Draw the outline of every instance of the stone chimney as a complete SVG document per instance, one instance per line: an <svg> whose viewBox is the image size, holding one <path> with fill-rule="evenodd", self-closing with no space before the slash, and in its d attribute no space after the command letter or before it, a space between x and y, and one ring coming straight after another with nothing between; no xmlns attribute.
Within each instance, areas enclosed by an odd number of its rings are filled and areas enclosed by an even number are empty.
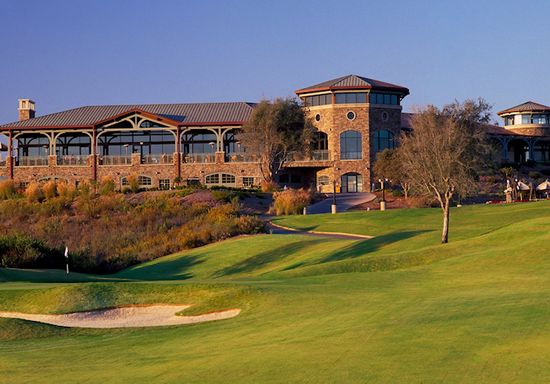
<svg viewBox="0 0 550 384"><path fill-rule="evenodd" d="M22 121L34 118L35 116L35 102L29 99L19 99L19 105L18 109L19 121Z"/></svg>

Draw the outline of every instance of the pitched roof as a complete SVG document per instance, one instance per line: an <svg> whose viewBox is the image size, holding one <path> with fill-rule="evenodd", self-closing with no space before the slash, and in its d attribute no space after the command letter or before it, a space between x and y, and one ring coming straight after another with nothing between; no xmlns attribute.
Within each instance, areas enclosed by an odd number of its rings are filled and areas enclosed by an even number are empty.
<svg viewBox="0 0 550 384"><path fill-rule="evenodd" d="M39 128L46 127L50 128L65 127L82 127L93 126L101 122L128 112L138 110L146 112L181 123L181 125L236 124L242 124L248 119L255 104L243 102L223 102L219 103L164 104L120 105L86 106L61 112L45 115L22 121L1 125L0 128Z"/></svg>
<svg viewBox="0 0 550 384"><path fill-rule="evenodd" d="M518 136L518 134L508 130L500 126L492 124L483 124L486 133L490 135L501 135L514 136ZM413 130L412 124L412 120L416 113L410 113L402 112L401 115L401 128L405 130Z"/></svg>
<svg viewBox="0 0 550 384"><path fill-rule="evenodd" d="M542 104L531 101L526 102L518 105L501 111L497 113L499 115L516 112L546 112L550 111L550 107Z"/></svg>
<svg viewBox="0 0 550 384"><path fill-rule="evenodd" d="M301 94L311 92L329 90L358 89L376 89L394 91L404 93L405 95L409 94L408 88L393 84L352 74L323 82L304 88L297 90L295 94Z"/></svg>

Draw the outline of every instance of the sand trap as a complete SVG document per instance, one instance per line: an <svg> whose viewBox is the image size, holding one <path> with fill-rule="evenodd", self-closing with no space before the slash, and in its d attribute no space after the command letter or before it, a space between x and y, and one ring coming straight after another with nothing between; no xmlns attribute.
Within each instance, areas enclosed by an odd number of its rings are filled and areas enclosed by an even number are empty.
<svg viewBox="0 0 550 384"><path fill-rule="evenodd" d="M15 312L0 312L0 317L21 319L66 327L89 328L115 328L138 327L150 327L191 324L231 318L236 316L240 313L240 309L233 309L205 314L196 316L178 316L174 314L190 306L188 305L152 305L148 306L132 306L73 313L56 315L30 314Z"/></svg>

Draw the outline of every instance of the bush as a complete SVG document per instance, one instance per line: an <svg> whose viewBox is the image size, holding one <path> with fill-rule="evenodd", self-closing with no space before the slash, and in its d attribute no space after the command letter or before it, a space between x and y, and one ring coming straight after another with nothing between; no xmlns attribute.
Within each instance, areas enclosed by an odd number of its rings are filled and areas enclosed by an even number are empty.
<svg viewBox="0 0 550 384"><path fill-rule="evenodd" d="M8 236L0 237L0 267L9 268L41 267L43 268L61 266L60 252L55 250L50 249L41 241L37 240L25 235L16 235L14 236Z"/></svg>
<svg viewBox="0 0 550 384"><path fill-rule="evenodd" d="M115 182L112 177L108 176L104 176L101 180L100 185L100 194L103 195L108 195L114 193L116 189L116 185Z"/></svg>
<svg viewBox="0 0 550 384"><path fill-rule="evenodd" d="M131 175L127 177L128 185L130 189L133 193L138 193L140 190L139 181L138 176L134 175Z"/></svg>
<svg viewBox="0 0 550 384"><path fill-rule="evenodd" d="M36 182L30 182L25 191L25 195L29 202L40 202L44 200L44 195L41 186Z"/></svg>
<svg viewBox="0 0 550 384"><path fill-rule="evenodd" d="M302 189L296 190L291 189L284 191L273 193L273 204L269 212L278 216L281 215L302 214L303 208L310 204L312 196L310 192Z"/></svg>
<svg viewBox="0 0 550 384"><path fill-rule="evenodd" d="M77 193L76 188L75 186L64 181L62 181L57 184L57 195L67 200L71 200L75 197Z"/></svg>
<svg viewBox="0 0 550 384"><path fill-rule="evenodd" d="M5 200L14 198L18 196L18 194L16 186L13 180L5 180L0 182L0 200Z"/></svg>
<svg viewBox="0 0 550 384"><path fill-rule="evenodd" d="M541 173L534 171L532 171L528 173L528 177L531 179L536 179L534 180L541 178Z"/></svg>
<svg viewBox="0 0 550 384"><path fill-rule="evenodd" d="M278 190L279 188L278 184L276 182L272 181L262 181L260 185L261 191L264 192L274 192Z"/></svg>
<svg viewBox="0 0 550 384"><path fill-rule="evenodd" d="M44 196L47 199L51 199L55 197L56 197L57 191L57 186L55 180L51 179L52 180L49 180L44 184L42 188Z"/></svg>

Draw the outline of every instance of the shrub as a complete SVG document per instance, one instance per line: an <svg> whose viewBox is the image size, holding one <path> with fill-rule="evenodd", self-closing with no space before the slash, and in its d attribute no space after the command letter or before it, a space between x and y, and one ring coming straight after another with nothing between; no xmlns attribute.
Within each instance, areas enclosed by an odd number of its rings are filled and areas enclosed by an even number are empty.
<svg viewBox="0 0 550 384"><path fill-rule="evenodd" d="M308 191L301 189L298 190L291 189L284 191L273 193L273 204L269 212L276 215L302 214L304 208L311 202L311 195Z"/></svg>
<svg viewBox="0 0 550 384"><path fill-rule="evenodd" d="M262 181L260 185L262 192L273 192L278 190L279 188L278 184L273 181L267 182L269 181Z"/></svg>
<svg viewBox="0 0 550 384"><path fill-rule="evenodd" d="M5 181L0 181L0 200L5 200L17 197L18 195L17 189L15 184L13 180L3 180Z"/></svg>
<svg viewBox="0 0 550 384"><path fill-rule="evenodd" d="M60 181L62 182L57 183L57 195L67 200L71 200L75 197L77 192L75 186L64 181Z"/></svg>
<svg viewBox="0 0 550 384"><path fill-rule="evenodd" d="M134 175L131 175L127 177L128 185L130 189L133 193L136 193L140 191L139 181L138 176Z"/></svg>
<svg viewBox="0 0 550 384"><path fill-rule="evenodd" d="M541 173L534 171L532 171L528 173L528 177L531 179L537 179L541 178Z"/></svg>
<svg viewBox="0 0 550 384"><path fill-rule="evenodd" d="M115 182L112 177L108 176L104 176L101 180L100 185L100 194L103 195L107 195L111 194L115 192L116 186Z"/></svg>
<svg viewBox="0 0 550 384"><path fill-rule="evenodd" d="M59 252L48 248L42 241L34 239L25 235L16 235L14 236L8 236L0 237L0 267L10 268L41 267L52 267L60 265Z"/></svg>
<svg viewBox="0 0 550 384"><path fill-rule="evenodd" d="M52 180L49 180L44 184L42 188L44 196L47 199L51 199L55 197L56 197L57 191L57 186L55 180L51 179Z"/></svg>
<svg viewBox="0 0 550 384"><path fill-rule="evenodd" d="M29 202L39 202L43 201L44 197L44 195L41 186L36 182L30 182L25 191L25 195Z"/></svg>

